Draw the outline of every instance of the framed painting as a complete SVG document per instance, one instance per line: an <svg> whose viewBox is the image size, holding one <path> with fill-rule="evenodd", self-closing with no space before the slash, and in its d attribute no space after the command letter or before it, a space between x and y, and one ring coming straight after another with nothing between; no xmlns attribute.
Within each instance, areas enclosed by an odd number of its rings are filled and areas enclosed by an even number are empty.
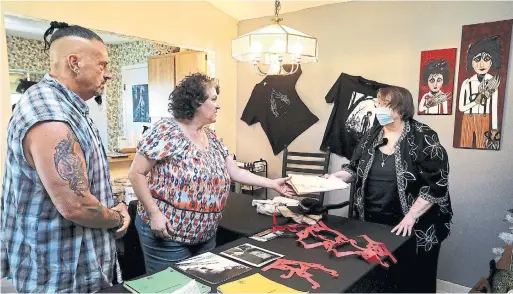
<svg viewBox="0 0 513 294"><path fill-rule="evenodd" d="M509 54L513 20L501 21L463 26L458 79L457 96L458 100L455 115L455 124L453 146L457 148L499 150L502 133L502 123Z"/></svg>
<svg viewBox="0 0 513 294"><path fill-rule="evenodd" d="M457 48L450 49L445 49L425 51L421 51L420 78L419 86L418 109L418 115L448 115L452 114L452 109L454 82L454 78Z"/></svg>
<svg viewBox="0 0 513 294"><path fill-rule="evenodd" d="M133 122L150 122L149 109L148 86L148 84L143 84L139 85L132 85L133 118Z"/></svg>

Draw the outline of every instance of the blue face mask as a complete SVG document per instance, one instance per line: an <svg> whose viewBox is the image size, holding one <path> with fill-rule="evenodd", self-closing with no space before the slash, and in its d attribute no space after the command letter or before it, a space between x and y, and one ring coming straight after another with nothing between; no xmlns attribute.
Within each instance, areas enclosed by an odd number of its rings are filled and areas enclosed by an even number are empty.
<svg viewBox="0 0 513 294"><path fill-rule="evenodd" d="M377 119L380 124L380 125L384 126L389 124L393 122L392 111L390 108L386 107L378 107L375 112L376 119Z"/></svg>

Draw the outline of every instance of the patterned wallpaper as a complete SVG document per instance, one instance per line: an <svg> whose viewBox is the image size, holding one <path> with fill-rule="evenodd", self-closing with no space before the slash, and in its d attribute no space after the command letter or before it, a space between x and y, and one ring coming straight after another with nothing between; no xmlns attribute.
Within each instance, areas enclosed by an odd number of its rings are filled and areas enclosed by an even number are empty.
<svg viewBox="0 0 513 294"><path fill-rule="evenodd" d="M37 72L48 72L49 68L49 56L43 52L44 45L42 41L40 41L11 36L7 36L8 59L9 69L18 69Z"/></svg>
<svg viewBox="0 0 513 294"><path fill-rule="evenodd" d="M108 45L108 49L110 60L110 70L114 77L109 83L107 90L107 106L108 136L108 142L109 150L113 150L117 145L117 138L123 135L123 112L122 89L122 82L121 69L123 66L136 64L146 62L148 56L156 55L157 52L151 43L143 41L138 41L131 43L126 43L118 45Z"/></svg>
<svg viewBox="0 0 513 294"><path fill-rule="evenodd" d="M115 45L107 45L110 61L110 70L114 77L108 84L107 89L107 109L108 149L113 150L117 144L117 137L123 135L123 112L122 89L121 68L124 66L147 62L147 57L155 55L164 55L179 51L179 48L162 44L158 44L146 41L136 41L132 42ZM42 41L34 40L11 36L7 36L7 42L9 69L17 69L40 72L49 72L49 58L47 54L42 52L44 45Z"/></svg>

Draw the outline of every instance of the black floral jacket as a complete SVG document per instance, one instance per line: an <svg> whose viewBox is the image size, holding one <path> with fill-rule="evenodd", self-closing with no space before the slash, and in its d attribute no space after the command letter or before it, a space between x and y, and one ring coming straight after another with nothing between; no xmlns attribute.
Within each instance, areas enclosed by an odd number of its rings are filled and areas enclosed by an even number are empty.
<svg viewBox="0 0 513 294"><path fill-rule="evenodd" d="M424 214L420 217L414 227L417 243L417 251L423 250L428 251L434 246L438 245L449 235L452 216L452 210L448 186L449 165L447 152L439 141L438 134L426 125L412 119L406 122L402 133L397 142L394 156L397 176L398 192L403 215L406 215L418 197L435 204ZM353 206L357 217L361 220L365 220L364 196L366 192L366 181L375 156L375 152L383 140L383 127L378 126L371 129L364 137L356 148L350 163L342 166L342 169L352 174L355 179L352 189Z"/></svg>

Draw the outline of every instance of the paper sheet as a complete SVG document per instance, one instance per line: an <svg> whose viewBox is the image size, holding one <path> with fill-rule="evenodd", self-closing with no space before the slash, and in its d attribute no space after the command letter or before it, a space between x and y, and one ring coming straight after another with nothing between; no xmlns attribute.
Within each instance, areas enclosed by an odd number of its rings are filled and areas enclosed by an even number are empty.
<svg viewBox="0 0 513 294"><path fill-rule="evenodd" d="M290 174L291 178L289 182L294 189L297 194L299 195L337 190L348 189L349 185L343 181L333 176L327 179L318 176L310 175Z"/></svg>

